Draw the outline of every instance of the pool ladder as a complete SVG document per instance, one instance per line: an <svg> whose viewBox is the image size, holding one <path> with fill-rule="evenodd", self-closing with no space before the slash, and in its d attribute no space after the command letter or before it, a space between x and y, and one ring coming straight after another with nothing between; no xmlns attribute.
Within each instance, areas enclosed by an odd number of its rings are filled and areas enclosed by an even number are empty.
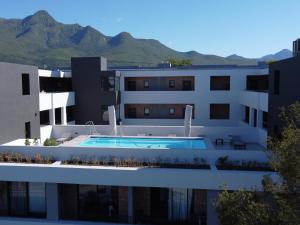
<svg viewBox="0 0 300 225"><path fill-rule="evenodd" d="M99 134L96 129L95 124L94 125L93 121L89 121L85 123L86 127L88 130L88 134L91 135L95 135Z"/></svg>

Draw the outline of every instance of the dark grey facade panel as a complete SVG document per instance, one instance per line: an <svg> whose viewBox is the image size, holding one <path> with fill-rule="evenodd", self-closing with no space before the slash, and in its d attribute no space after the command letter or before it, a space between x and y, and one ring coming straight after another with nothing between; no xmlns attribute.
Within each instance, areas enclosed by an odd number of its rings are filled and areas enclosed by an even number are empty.
<svg viewBox="0 0 300 225"><path fill-rule="evenodd" d="M30 130L31 138L39 138L40 136L39 100L39 91L38 68L34 66L21 65L17 64L7 63L0 62L0 144L1 144L20 138L25 138L25 123L30 121ZM22 86L22 74L29 74L29 89L30 87L29 95L23 95Z"/></svg>
<svg viewBox="0 0 300 225"><path fill-rule="evenodd" d="M282 124L280 118L279 119L280 108L292 104L296 101L300 101L300 55L295 57L291 58L272 63L270 64L269 69L269 109L268 130L270 134L280 132L282 128Z"/></svg>
<svg viewBox="0 0 300 225"><path fill-rule="evenodd" d="M107 121L103 121L102 112L102 108L111 105L118 105L118 91L105 91L101 90L101 85L105 86L107 82L103 82L103 78L106 78L110 76L114 77L118 75L118 72L114 71L106 71L107 67L106 63L106 59L102 57L84 57L82 58L71 58L72 76L72 83L73 89L75 93L75 101L76 103L74 111L75 123L78 124L84 124L88 121L92 121L96 124L107 124Z"/></svg>

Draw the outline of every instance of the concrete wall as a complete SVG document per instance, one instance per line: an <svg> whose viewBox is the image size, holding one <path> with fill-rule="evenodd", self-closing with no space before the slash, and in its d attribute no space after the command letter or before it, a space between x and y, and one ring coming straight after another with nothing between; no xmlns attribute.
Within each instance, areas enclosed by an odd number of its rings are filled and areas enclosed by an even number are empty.
<svg viewBox="0 0 300 225"><path fill-rule="evenodd" d="M0 129L1 127L0 136L0 144L11 141L16 139L25 137L25 122L31 122L31 138L39 138L40 134L39 123L40 125L39 116L39 88L38 71L37 67L7 63L0 62ZM22 73L26 73L29 74L30 80L30 95L22 95Z"/></svg>
<svg viewBox="0 0 300 225"><path fill-rule="evenodd" d="M179 125L181 121L171 120L164 120L166 119L147 121L149 120L133 119L125 119L124 108L124 104L137 103L162 104L189 103L195 105L195 118L193 121L193 125L213 126L236 126L242 113L240 105L239 98L241 91L246 89L246 81L247 75L262 75L267 73L267 69L255 68L218 68L212 69L186 69L178 70L173 69L151 70L129 70L121 71L121 89L122 95L121 114L121 118L124 124L137 124L142 125L146 124L159 125ZM195 91L162 91L156 92L146 91L125 91L124 79L127 77L144 77L152 76L150 77L187 76L195 76ZM230 103L230 120L211 120L210 117L209 107L211 103ZM230 76L230 91L210 91L210 76Z"/></svg>

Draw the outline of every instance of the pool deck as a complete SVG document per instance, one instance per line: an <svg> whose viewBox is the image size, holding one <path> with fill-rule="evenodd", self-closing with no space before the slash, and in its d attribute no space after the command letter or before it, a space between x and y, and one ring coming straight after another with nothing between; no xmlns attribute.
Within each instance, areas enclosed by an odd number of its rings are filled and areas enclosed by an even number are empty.
<svg viewBox="0 0 300 225"><path fill-rule="evenodd" d="M236 150L238 149L234 149L232 145L230 143L226 142L225 141L223 145L216 145L215 142L206 137L206 141L210 143L208 143L208 149L218 150L222 151L223 150ZM60 144L60 146L68 146L70 147L79 146L81 142L87 139L92 136L96 136L94 135L80 135L76 137L69 141L63 142L65 143ZM266 149L262 146L256 143L246 143L246 149L240 151L262 151ZM152 138L156 136L151 136ZM177 137L173 137L171 138L175 138Z"/></svg>

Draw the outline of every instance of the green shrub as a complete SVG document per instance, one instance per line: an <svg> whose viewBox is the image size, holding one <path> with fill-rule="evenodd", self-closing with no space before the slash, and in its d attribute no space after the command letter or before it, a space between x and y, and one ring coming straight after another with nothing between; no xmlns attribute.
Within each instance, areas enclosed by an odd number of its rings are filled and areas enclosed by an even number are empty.
<svg viewBox="0 0 300 225"><path fill-rule="evenodd" d="M27 137L25 140L25 145L28 146L31 144L29 139Z"/></svg>
<svg viewBox="0 0 300 225"><path fill-rule="evenodd" d="M58 144L55 139L51 138L49 139L47 138L44 142L44 146L57 146Z"/></svg>

